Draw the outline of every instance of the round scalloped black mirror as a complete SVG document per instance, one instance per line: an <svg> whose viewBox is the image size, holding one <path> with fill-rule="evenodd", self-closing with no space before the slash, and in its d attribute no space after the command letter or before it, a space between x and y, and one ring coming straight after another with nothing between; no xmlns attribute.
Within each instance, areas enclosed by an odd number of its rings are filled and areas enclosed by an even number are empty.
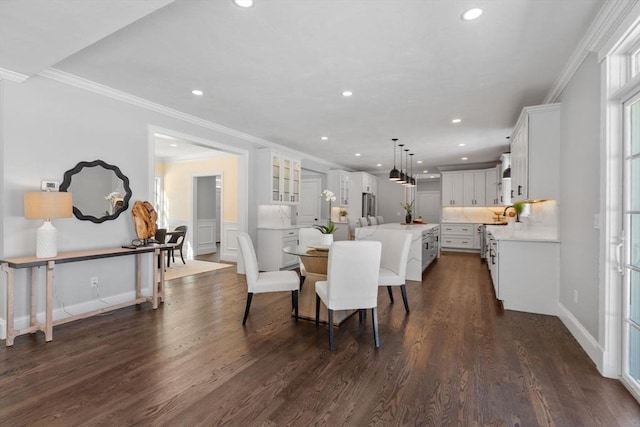
<svg viewBox="0 0 640 427"><path fill-rule="evenodd" d="M123 212L127 210L132 193L129 184L129 179L122 173L118 167L108 164L101 160L95 160L91 162L80 162L72 169L65 172L63 181L60 187L60 191L71 192L73 200L73 212L77 219L90 221L97 223L115 219Z"/></svg>

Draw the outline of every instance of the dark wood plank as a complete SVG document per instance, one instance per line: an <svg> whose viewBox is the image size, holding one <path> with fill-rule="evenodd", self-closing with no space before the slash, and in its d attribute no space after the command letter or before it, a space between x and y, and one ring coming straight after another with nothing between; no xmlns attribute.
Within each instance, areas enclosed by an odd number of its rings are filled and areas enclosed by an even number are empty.
<svg viewBox="0 0 640 427"><path fill-rule="evenodd" d="M558 318L501 310L494 297L486 266L477 255L446 253L424 273L422 282L408 282L407 289L411 310L407 315L402 304L390 304L385 288L380 288L378 313L381 347L374 349L370 315L362 326L354 316L335 331L337 352L329 353L327 325L316 330L313 322L292 320L290 292L255 295L245 328L241 324L246 296L244 278L228 268L168 282L165 302L158 311L145 304L55 327L55 341L45 344L43 334L19 336L11 348L0 347L0 425L318 425L411 425L518 426L541 425L572 426L640 426L640 407L618 381L603 378Z"/></svg>

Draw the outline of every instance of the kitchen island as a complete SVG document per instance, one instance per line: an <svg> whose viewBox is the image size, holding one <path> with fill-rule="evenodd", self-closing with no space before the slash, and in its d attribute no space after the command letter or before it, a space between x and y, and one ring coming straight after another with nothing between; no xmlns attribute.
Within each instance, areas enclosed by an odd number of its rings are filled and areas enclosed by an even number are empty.
<svg viewBox="0 0 640 427"><path fill-rule="evenodd" d="M440 254L439 243L439 224L410 224L386 223L381 225L355 228L356 240L366 240L369 236L374 236L377 230L396 230L400 232L409 232L412 236L411 246L410 247L406 278L407 280L422 281L422 273L435 258L439 258Z"/></svg>

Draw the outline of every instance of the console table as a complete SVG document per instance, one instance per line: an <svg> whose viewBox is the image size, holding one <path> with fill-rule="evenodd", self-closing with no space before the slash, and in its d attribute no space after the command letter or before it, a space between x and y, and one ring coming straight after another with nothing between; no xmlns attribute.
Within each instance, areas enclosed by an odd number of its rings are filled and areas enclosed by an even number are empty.
<svg viewBox="0 0 640 427"><path fill-rule="evenodd" d="M1 268L7 275L6 299L7 303L6 336L6 346L12 346L16 336L43 330L47 343L53 339L53 326L140 303L151 301L153 309L157 309L160 301L164 301L164 279L165 261L162 253L171 249L174 244L164 244L134 248L113 248L61 253L51 258L19 257L0 260ZM135 255L135 299L130 301L53 321L53 286L55 265L74 262L122 256ZM30 311L30 327L20 330L14 329L14 270L31 267ZM150 297L143 296L141 290L142 273L141 268L142 256L146 253L153 253L158 262L154 262L153 292ZM46 266L46 288L45 321L44 325L37 321L36 297L38 284L37 269L42 266Z"/></svg>

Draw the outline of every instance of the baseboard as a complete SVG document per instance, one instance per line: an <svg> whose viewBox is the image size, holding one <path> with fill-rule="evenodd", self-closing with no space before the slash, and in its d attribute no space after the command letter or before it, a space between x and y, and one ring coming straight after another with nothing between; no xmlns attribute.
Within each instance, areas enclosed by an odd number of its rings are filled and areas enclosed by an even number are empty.
<svg viewBox="0 0 640 427"><path fill-rule="evenodd" d="M604 366L604 350L595 338L591 335L571 312L562 304L558 301L558 316L589 357L594 363L602 376L610 377L610 374ZM617 378L617 373L616 375L612 378Z"/></svg>
<svg viewBox="0 0 640 427"><path fill-rule="evenodd" d="M53 313L53 322L73 316L128 302L135 300L135 291L129 291L124 293L71 305L69 306L54 308ZM30 327L30 322L29 315L24 315L14 318L14 328L18 330L24 329ZM0 339L6 339L6 319L0 319ZM45 314L43 310L37 313L37 320L44 323Z"/></svg>

